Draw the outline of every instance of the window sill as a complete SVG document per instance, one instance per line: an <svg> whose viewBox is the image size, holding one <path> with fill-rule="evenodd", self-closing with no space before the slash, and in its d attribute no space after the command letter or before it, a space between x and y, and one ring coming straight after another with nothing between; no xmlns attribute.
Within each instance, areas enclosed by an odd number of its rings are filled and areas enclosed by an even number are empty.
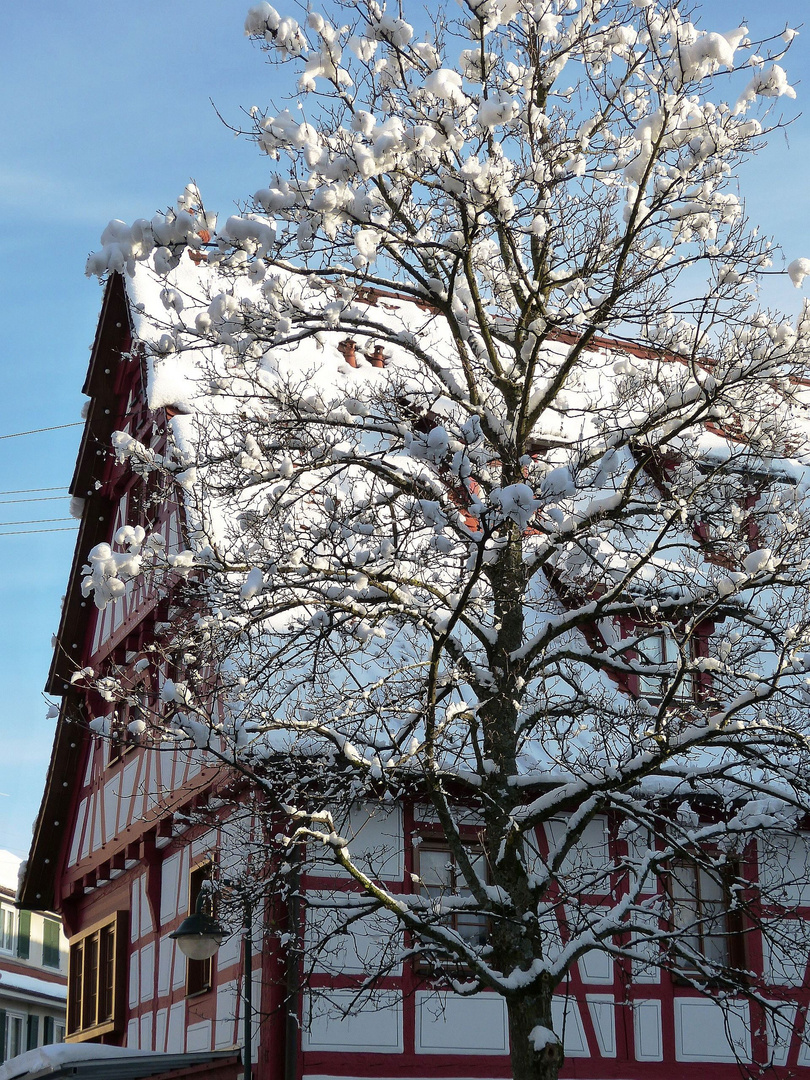
<svg viewBox="0 0 810 1080"><path fill-rule="evenodd" d="M115 1020L110 1020L86 1029L65 1034L65 1043L79 1043L93 1039L103 1035L122 1030Z"/></svg>

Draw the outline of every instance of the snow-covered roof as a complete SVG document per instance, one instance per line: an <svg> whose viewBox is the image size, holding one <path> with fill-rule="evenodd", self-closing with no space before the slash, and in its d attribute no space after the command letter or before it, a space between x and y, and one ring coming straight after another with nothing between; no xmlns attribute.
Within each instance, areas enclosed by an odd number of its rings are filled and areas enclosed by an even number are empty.
<svg viewBox="0 0 810 1080"><path fill-rule="evenodd" d="M0 849L0 887L9 889L16 894L19 870L22 863L21 859L5 849Z"/></svg>
<svg viewBox="0 0 810 1080"><path fill-rule="evenodd" d="M14 1080L24 1077L34 1080L47 1077L93 1078L97 1080L107 1080L114 1075L117 1079L157 1076L169 1071L233 1057L234 1050L181 1054L173 1054L121 1048L93 1043L65 1044L60 1043L41 1047L15 1057L0 1066L0 1080Z"/></svg>
<svg viewBox="0 0 810 1080"><path fill-rule="evenodd" d="M6 970L0 968L0 996L9 991L22 994L39 996L64 1001L66 1000L67 992L65 982L58 982Z"/></svg>

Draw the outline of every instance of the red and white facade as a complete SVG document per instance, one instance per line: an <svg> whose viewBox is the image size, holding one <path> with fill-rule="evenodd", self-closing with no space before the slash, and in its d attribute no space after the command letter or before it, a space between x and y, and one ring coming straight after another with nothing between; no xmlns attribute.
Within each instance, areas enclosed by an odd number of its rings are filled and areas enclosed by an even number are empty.
<svg viewBox="0 0 810 1080"><path fill-rule="evenodd" d="M144 365L133 348L125 283L115 275L108 286L85 391L92 398L72 491L86 502L48 691L64 701L22 897L25 906L60 911L71 946L67 1037L174 1054L234 1049L200 1074L219 1079L238 1075L242 1039L243 945L239 931L226 940L203 977L193 974L169 935L192 910L195 878L205 866L239 858L230 829L193 823L233 778L199 754L148 745L119 745L74 718L99 721L111 707L73 675L86 666L101 675L112 666L137 690L144 650L174 619L170 587L134 586L100 612L80 595L79 574L90 548L147 513L171 547L183 547L183 505L171 497L155 508L145 496L145 480L116 463L108 451L112 430L126 430L159 450L166 411L148 412ZM254 1075L264 1080L319 1080L330 1077L505 1079L510 1073L504 1000L490 993L466 999L432 989L410 961L393 965L369 1002L350 1016L341 1016L363 975L402 932L382 921L338 938L320 953L305 987L298 993L285 956L261 934L266 912L258 912L253 931ZM810 1075L807 951L765 956L756 928L743 928L746 965L773 984L773 1000L783 1003L784 1024L776 1034L752 1005L742 999L726 1012L667 973L593 952L580 959L556 1001L566 1054L564 1075L590 1080L674 1080L685 1075L717 1079L739 1076L739 1062L774 1065L776 1075ZM411 892L421 850L440 843L436 824L419 804L402 804L383 814L356 808L354 856L374 852L375 869L392 889ZM301 881L312 900L300 929L305 943L316 944L321 932L317 900L350 887L330 865L309 865ZM582 857L597 863L610 860L621 840L607 819L593 821L584 835ZM800 869L789 901L798 920L810 917L810 878L806 851L799 841L791 856ZM148 685L141 690L155 702L160 688Z"/></svg>

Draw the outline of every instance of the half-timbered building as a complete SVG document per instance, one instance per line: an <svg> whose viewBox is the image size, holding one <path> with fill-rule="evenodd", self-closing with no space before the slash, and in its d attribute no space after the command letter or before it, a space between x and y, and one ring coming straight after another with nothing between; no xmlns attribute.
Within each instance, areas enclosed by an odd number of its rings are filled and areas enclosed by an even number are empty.
<svg viewBox="0 0 810 1080"><path fill-rule="evenodd" d="M172 622L184 614L173 607L172 580L138 579L100 609L81 594L81 569L94 545L112 542L119 529L140 521L162 531L169 551L184 549L184 507L180 488L155 493L148 480L109 452L113 431L128 433L159 454L165 449L167 422L182 405L165 386L156 388L136 334L144 300L133 280L114 274L108 282L84 391L90 401L71 493L83 502L80 530L47 690L62 701L48 778L20 900L27 907L59 911L70 943L67 1040L187 1055L187 1064L216 1079L237 1076L244 1029L244 932L238 927L210 961L187 961L169 936L190 913L212 869L240 856L227 848L236 833L223 825L238 786L226 768L197 751L141 740L144 714L159 709L160 687L145 680L143 661L153 643L170 635ZM308 982L300 987L280 947L261 934L266 908L253 912L251 978L254 1075L265 1080L325 1080L332 1077L496 1079L510 1074L504 999L486 992L467 999L426 985L417 963L407 959L391 962L369 1000L352 1009L358 981L402 933L381 917L327 942L317 917L318 899L350 887L333 865L315 862L303 868L309 913L285 912L292 925L301 918L303 941L312 949ZM590 1080L638 1080L737 1076L739 1064L771 1063L780 1076L810 1068L810 1041L803 1026L808 1003L806 949L776 955L749 929L744 945L750 967L766 974L782 1007L782 1029L767 1024L746 999L725 1008L657 967L621 962L597 949L581 957L555 1001L566 1052L565 1075ZM356 807L346 828L356 839L355 858L367 851L371 866L392 891L412 891L414 875L437 890L454 870L435 817L417 800L383 810ZM683 905L700 905L701 951L735 948L725 900L710 881L688 881L689 867L682 867ZM583 834L579 858L592 867L608 865L622 839L606 819L596 818ZM805 843L800 836L786 857L796 865L787 900L800 920L810 916L810 890ZM126 709L113 713L103 694L103 676L113 668L128 690ZM458 930L475 937L475 919Z"/></svg>

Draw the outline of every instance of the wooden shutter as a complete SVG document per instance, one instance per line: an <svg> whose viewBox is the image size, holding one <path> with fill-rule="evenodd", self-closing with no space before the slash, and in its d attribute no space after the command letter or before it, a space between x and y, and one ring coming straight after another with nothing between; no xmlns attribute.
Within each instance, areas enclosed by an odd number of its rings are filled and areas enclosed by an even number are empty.
<svg viewBox="0 0 810 1080"><path fill-rule="evenodd" d="M53 1017L49 1016L44 1016L43 1045L49 1045L53 1043L55 1039L55 1022Z"/></svg>
<svg viewBox="0 0 810 1080"><path fill-rule="evenodd" d="M60 963L59 948L59 924L55 920L44 918L43 935L43 965L49 967L58 968Z"/></svg>
<svg viewBox="0 0 810 1080"><path fill-rule="evenodd" d="M6 1009L0 1009L0 1064L6 1060L6 1042L7 1022Z"/></svg>
<svg viewBox="0 0 810 1080"><path fill-rule="evenodd" d="M29 959L30 951L30 937L31 915L30 911L24 910L19 911L17 944L16 953L18 958L23 959Z"/></svg>
<svg viewBox="0 0 810 1080"><path fill-rule="evenodd" d="M27 1019L27 1029L26 1050L32 1050L37 1048L39 1035L39 1017L36 1015L29 1015Z"/></svg>

